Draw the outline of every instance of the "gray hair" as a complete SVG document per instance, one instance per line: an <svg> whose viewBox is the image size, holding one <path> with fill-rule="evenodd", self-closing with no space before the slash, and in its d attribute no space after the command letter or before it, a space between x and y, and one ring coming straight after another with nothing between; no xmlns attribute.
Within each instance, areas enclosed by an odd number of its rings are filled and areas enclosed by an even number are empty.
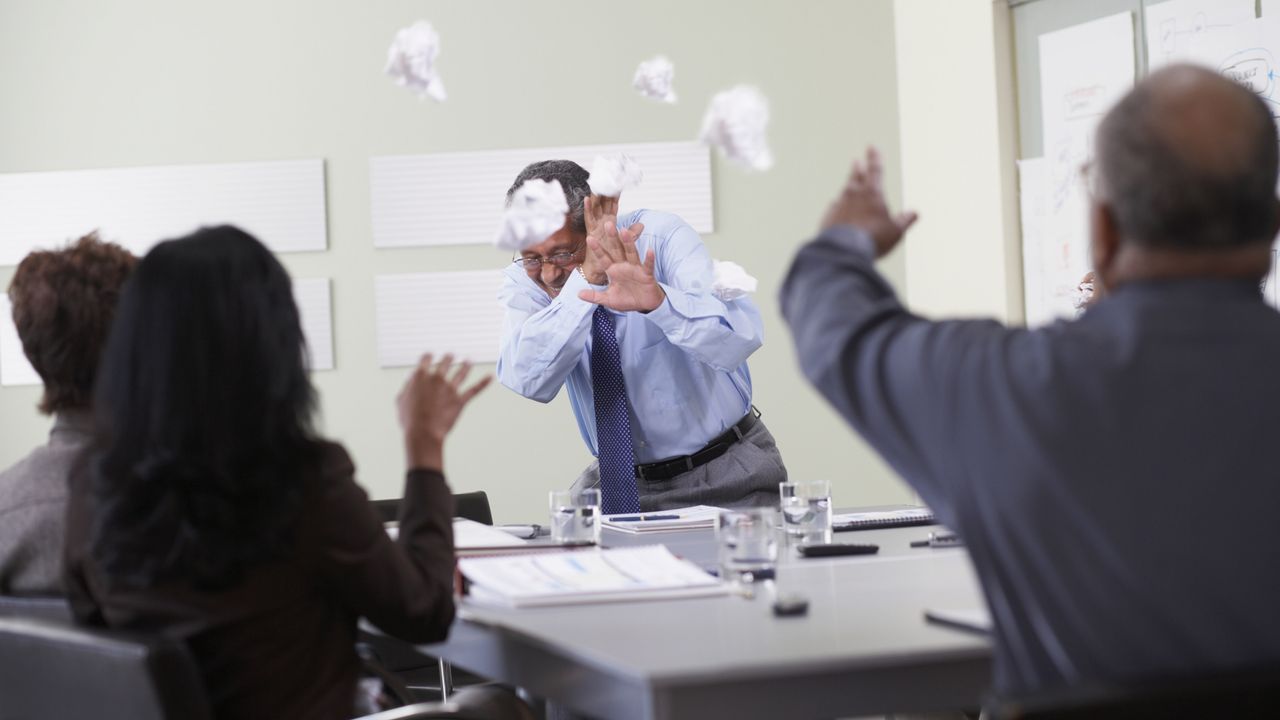
<svg viewBox="0 0 1280 720"><path fill-rule="evenodd" d="M1098 128L1096 152L1100 196L1109 204L1124 239L1143 246L1182 249L1223 248L1270 240L1277 220L1277 130L1268 106L1255 94L1209 71L1182 66L1159 72L1140 84L1112 109Z"/></svg>
<svg viewBox="0 0 1280 720"><path fill-rule="evenodd" d="M557 180L563 189L569 209L569 226L579 233L585 233L584 204L585 199L591 192L588 180L589 172L578 164L568 160L546 160L530 164L520 172L506 194L506 199L508 204L516 191L527 181L533 179L548 180Z"/></svg>

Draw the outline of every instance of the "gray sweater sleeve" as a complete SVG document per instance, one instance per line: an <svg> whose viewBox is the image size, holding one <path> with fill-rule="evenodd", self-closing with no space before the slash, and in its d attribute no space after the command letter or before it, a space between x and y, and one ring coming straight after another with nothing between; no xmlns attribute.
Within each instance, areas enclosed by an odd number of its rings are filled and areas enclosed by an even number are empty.
<svg viewBox="0 0 1280 720"><path fill-rule="evenodd" d="M997 348L1004 328L992 321L931 322L906 311L888 281L874 267L874 245L867 234L854 226L835 226L799 250L781 290L782 311L791 329L800 365L808 380L925 500L948 525L955 521L952 484L965 473L965 455L973 450L958 441L957 412L982 396L979 377L992 371L984 357Z"/></svg>

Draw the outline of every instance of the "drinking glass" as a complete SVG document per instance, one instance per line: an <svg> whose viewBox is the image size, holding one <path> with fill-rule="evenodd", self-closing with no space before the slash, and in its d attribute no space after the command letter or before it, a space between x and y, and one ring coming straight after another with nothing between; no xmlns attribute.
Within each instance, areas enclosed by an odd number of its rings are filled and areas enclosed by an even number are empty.
<svg viewBox="0 0 1280 720"><path fill-rule="evenodd" d="M771 508L722 509L717 518L717 537L721 578L738 583L749 583L774 578L778 552L776 531L776 512Z"/></svg>
<svg viewBox="0 0 1280 720"><path fill-rule="evenodd" d="M783 523L788 539L795 544L829 544L832 540L832 521L830 483L826 480L804 480L806 481L784 482L779 484Z"/></svg>
<svg viewBox="0 0 1280 720"><path fill-rule="evenodd" d="M599 489L591 489L551 491L549 500L551 536L554 542L565 544L598 544L600 537L601 494Z"/></svg>

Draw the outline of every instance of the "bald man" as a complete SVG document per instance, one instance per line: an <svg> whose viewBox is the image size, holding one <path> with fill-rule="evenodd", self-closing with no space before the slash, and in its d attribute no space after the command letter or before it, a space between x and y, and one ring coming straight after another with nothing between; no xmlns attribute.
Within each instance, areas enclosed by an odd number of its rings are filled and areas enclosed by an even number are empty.
<svg viewBox="0 0 1280 720"><path fill-rule="evenodd" d="M1041 691L1077 684L1145 681L1280 662L1280 545L1274 531L1280 494L1280 314L1265 304L1259 290L1277 231L1277 136L1270 112L1256 96L1212 73L1182 66L1159 71L1141 83L1106 116L1098 130L1090 215L1092 254L1104 296L1078 319L1031 331L984 320L929 322L904 308L873 262L895 248L916 216L889 212L881 192L879 160L873 152L859 164L828 213L819 236L798 253L781 294L805 375L832 404L965 540L995 621L995 688L1002 693Z"/></svg>

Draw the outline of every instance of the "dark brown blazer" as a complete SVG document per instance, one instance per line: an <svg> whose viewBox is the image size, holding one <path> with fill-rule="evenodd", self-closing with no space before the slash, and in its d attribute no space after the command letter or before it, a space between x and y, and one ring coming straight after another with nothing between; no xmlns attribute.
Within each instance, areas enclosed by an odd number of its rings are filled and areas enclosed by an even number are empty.
<svg viewBox="0 0 1280 720"><path fill-rule="evenodd" d="M186 641L199 665L218 718L350 718L360 664L354 650L357 619L363 616L387 633L411 642L424 643L445 639L454 615L453 585L452 496L441 473L430 470L410 470L406 477L398 540L389 539L363 491L354 481L354 466L342 446L326 443L321 448L317 473L307 481L297 525L295 556L253 567L241 583L220 593L202 592L179 582L144 588L126 586L105 576L91 558L89 543L94 511L82 472L74 478L67 519L66 566L68 592L79 622L160 633Z"/></svg>

